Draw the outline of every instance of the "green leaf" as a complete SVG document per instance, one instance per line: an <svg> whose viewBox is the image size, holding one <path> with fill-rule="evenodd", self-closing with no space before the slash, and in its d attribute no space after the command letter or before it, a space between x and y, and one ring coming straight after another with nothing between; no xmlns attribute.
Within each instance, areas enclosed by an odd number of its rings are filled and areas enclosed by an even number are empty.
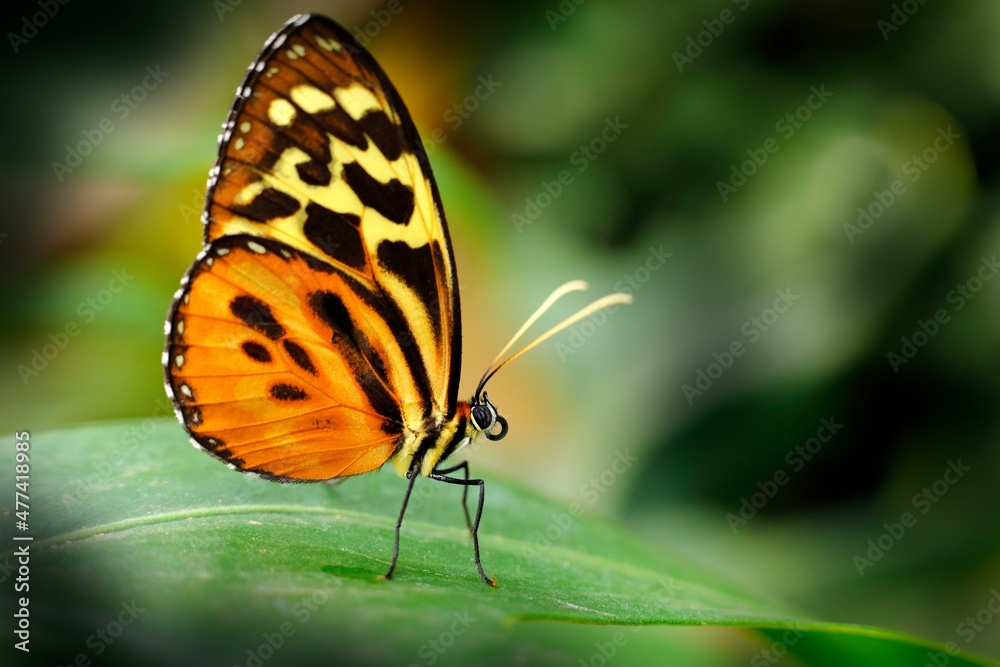
<svg viewBox="0 0 1000 667"><path fill-rule="evenodd" d="M608 664L728 664L734 660L768 665L789 652L814 665L924 664L983 665L991 662L904 634L875 628L818 622L800 611L646 546L610 523L497 480L488 479L481 542L484 567L500 584L493 590L478 579L456 487L418 479L404 525L399 565L392 581L384 581L404 482L388 470L336 484L278 484L233 473L189 446L175 421L151 419L30 434L29 529L18 532L12 511L4 515L2 543L28 549L29 591L12 593L21 551L8 550L0 556L6 578L3 596L28 597L31 658L54 664L243 665L307 664L321 657L332 664ZM743 626L759 630L754 642L737 635L721 646L705 628L698 635L648 626ZM14 488L13 446L3 470L5 490Z"/></svg>

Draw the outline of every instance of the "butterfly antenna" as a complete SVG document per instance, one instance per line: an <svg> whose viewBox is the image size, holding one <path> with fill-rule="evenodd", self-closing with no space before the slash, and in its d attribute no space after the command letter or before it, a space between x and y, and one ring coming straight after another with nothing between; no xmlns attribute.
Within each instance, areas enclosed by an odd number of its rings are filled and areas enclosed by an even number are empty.
<svg viewBox="0 0 1000 667"><path fill-rule="evenodd" d="M566 328L598 311L612 306L633 303L632 295L624 293L614 293L596 300L525 345L498 364L498 360L522 337L525 332L561 298L570 292L586 290L588 286L584 280L574 280L566 283L556 289L526 321L496 356L482 376L474 395L478 397L489 380L502 368L515 359Z"/></svg>

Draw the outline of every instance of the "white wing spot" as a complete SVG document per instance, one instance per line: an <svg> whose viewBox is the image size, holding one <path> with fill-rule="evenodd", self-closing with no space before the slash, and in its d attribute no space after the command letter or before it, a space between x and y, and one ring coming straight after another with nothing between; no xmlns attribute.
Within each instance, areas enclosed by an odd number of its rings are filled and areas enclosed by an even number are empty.
<svg viewBox="0 0 1000 667"><path fill-rule="evenodd" d="M238 137L236 141L234 143L234 149L238 151L242 149L245 143L243 138L242 137Z"/></svg>
<svg viewBox="0 0 1000 667"><path fill-rule="evenodd" d="M248 241L246 245L252 251L258 254L266 254L267 251L265 247L254 241Z"/></svg>
<svg viewBox="0 0 1000 667"><path fill-rule="evenodd" d="M250 131L251 129L251 125L250 121L243 121L240 125L239 129L242 133L246 133Z"/></svg>
<svg viewBox="0 0 1000 667"><path fill-rule="evenodd" d="M183 366L185 359L183 355L177 355L175 358L175 365L179 368L183 367Z"/></svg>
<svg viewBox="0 0 1000 667"><path fill-rule="evenodd" d="M177 324L177 332L179 335L183 335L184 329L184 320L180 320Z"/></svg>
<svg viewBox="0 0 1000 667"><path fill-rule="evenodd" d="M180 385L180 389L181 393L188 398L193 398L193 394L189 386L185 383Z"/></svg>
<svg viewBox="0 0 1000 667"><path fill-rule="evenodd" d="M265 74L264 76L269 79L271 78L280 71L278 67L274 66L272 66Z"/></svg>

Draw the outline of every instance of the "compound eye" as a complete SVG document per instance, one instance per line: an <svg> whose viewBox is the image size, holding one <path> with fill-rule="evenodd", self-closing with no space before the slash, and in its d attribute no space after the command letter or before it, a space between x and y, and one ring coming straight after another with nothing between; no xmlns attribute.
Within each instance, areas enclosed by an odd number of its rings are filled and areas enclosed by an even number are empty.
<svg viewBox="0 0 1000 667"><path fill-rule="evenodd" d="M490 404L487 403L474 405L471 409L472 418L476 428L487 433L492 429L496 422L497 414L495 408Z"/></svg>
<svg viewBox="0 0 1000 667"><path fill-rule="evenodd" d="M486 437L493 441L499 440L506 436L508 425L506 420L498 414L496 409L488 400L484 393L482 402L475 401L471 408L471 416L475 427L485 433Z"/></svg>

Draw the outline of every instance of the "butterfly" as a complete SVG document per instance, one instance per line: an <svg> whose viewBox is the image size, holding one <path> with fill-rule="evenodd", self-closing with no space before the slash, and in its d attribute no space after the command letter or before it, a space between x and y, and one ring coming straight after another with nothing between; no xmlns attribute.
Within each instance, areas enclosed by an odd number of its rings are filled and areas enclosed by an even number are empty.
<svg viewBox="0 0 1000 667"><path fill-rule="evenodd" d="M393 577L398 558L402 520L418 476L462 487L462 503L480 578L495 587L481 565L478 533L486 494L483 480L470 478L467 461L445 464L480 435L500 441L509 427L484 391L487 381L503 366L552 335L600 309L631 300L624 293L601 298L498 363L524 332L563 294L586 287L582 281L569 282L551 295L491 363L468 402L458 398L461 351L461 322L455 262L440 197L422 141L398 93L373 57L338 23L318 15L296 15L268 39L240 86L220 135L217 161L210 172L203 216L204 246L186 273L169 309L163 358L166 391L193 444L241 472L286 483L332 480L377 470L388 461L407 482L396 525L393 552L386 579ZM474 518L466 501L470 486L479 490Z"/></svg>

